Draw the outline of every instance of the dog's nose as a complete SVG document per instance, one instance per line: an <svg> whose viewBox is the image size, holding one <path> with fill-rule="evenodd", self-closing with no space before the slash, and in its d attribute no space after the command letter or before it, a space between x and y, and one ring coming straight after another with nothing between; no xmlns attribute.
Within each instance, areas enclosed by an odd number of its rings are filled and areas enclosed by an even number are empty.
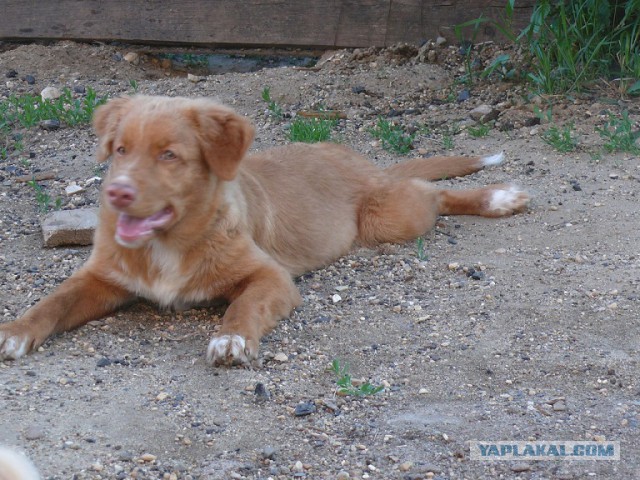
<svg viewBox="0 0 640 480"><path fill-rule="evenodd" d="M136 197L136 190L132 187L127 185L116 183L114 183L107 186L106 191L109 202L116 208L125 208L132 204Z"/></svg>

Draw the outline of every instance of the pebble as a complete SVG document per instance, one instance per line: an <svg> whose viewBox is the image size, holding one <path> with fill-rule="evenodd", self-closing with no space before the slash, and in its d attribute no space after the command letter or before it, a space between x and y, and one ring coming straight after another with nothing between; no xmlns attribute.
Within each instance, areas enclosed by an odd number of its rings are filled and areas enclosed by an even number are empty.
<svg viewBox="0 0 640 480"><path fill-rule="evenodd" d="M296 462L293 468L294 472L301 473L304 471L304 467L301 461L296 461Z"/></svg>
<svg viewBox="0 0 640 480"><path fill-rule="evenodd" d="M54 131L59 129L61 125L60 121L56 119L47 119L49 120L44 120L39 123L40 128L47 131Z"/></svg>
<svg viewBox="0 0 640 480"><path fill-rule="evenodd" d="M336 476L336 480L349 480L350 478L350 477L349 473L343 470L339 472L338 473Z"/></svg>
<svg viewBox="0 0 640 480"><path fill-rule="evenodd" d="M157 458L157 456L149 453L146 453L142 455L141 454L140 458L142 461L150 463L155 461Z"/></svg>
<svg viewBox="0 0 640 480"><path fill-rule="evenodd" d="M262 455L263 459L273 459L276 453L276 449L274 447L270 446L266 446L262 451Z"/></svg>
<svg viewBox="0 0 640 480"><path fill-rule="evenodd" d="M73 91L78 94L82 94L86 93L86 89L84 85L76 85L73 87Z"/></svg>
<svg viewBox="0 0 640 480"><path fill-rule="evenodd" d="M81 187L74 182L73 182L65 188L65 195L70 196L86 191Z"/></svg>
<svg viewBox="0 0 640 480"><path fill-rule="evenodd" d="M140 62L140 56L138 53L134 52L129 52L123 56L124 60L134 65L138 65Z"/></svg>
<svg viewBox="0 0 640 480"><path fill-rule="evenodd" d="M523 472L531 470L531 466L529 464L523 463L517 463L511 467L511 471L516 472Z"/></svg>
<svg viewBox="0 0 640 480"><path fill-rule="evenodd" d="M45 100L54 100L59 98L62 94L62 93L58 88L54 87L45 87L41 92L40 94L42 99Z"/></svg>
<svg viewBox="0 0 640 480"><path fill-rule="evenodd" d="M23 435L26 440L37 440L43 438L45 434L45 431L39 426L34 425L30 426L25 430Z"/></svg>
<svg viewBox="0 0 640 480"><path fill-rule="evenodd" d="M414 465L413 462L404 462L399 465L399 470L403 472L408 472L413 466Z"/></svg>
<svg viewBox="0 0 640 480"><path fill-rule="evenodd" d="M311 402L305 402L297 404L294 411L294 415L298 417L302 416L306 416L316 412L316 407L315 403Z"/></svg>
<svg viewBox="0 0 640 480"><path fill-rule="evenodd" d="M161 392L156 396L156 400L159 401L163 401L169 397L169 394L165 392Z"/></svg>
<svg viewBox="0 0 640 480"><path fill-rule="evenodd" d="M274 356L274 360L280 362L286 362L288 361L288 357L285 353L281 352L279 353L278 353Z"/></svg>
<svg viewBox="0 0 640 480"><path fill-rule="evenodd" d="M267 400L271 397L270 393L263 383L258 382L255 387L254 391L254 395L259 399L263 400Z"/></svg>
<svg viewBox="0 0 640 480"><path fill-rule="evenodd" d="M26 75L24 78L27 84L32 85L36 84L36 80L34 76L32 75Z"/></svg>
<svg viewBox="0 0 640 480"><path fill-rule="evenodd" d="M342 301L342 297L338 294L334 294L331 298L332 298L332 301L334 304L339 302Z"/></svg>
<svg viewBox="0 0 640 480"><path fill-rule="evenodd" d="M9 78L13 78L17 77L18 73L16 70L12 69L8 71L7 70L6 77Z"/></svg>

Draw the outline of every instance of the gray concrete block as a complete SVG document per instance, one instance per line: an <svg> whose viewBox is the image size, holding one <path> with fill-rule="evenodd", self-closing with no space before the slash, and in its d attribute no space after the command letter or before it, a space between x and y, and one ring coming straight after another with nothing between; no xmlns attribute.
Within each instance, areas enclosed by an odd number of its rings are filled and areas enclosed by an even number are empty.
<svg viewBox="0 0 640 480"><path fill-rule="evenodd" d="M90 245L93 241L93 235L98 223L98 208L87 208L85 209L54 211L48 214L42 221L42 229L44 240L45 247L53 247L65 245Z"/></svg>

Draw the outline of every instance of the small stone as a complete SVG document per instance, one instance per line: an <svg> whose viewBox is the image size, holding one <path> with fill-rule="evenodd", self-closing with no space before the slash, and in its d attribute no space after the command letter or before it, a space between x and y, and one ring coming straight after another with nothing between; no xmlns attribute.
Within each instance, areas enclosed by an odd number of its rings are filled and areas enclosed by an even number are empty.
<svg viewBox="0 0 640 480"><path fill-rule="evenodd" d="M39 426L35 425L34 425L27 427L23 434L25 439L28 440L36 440L40 439L44 437L45 433L44 429Z"/></svg>
<svg viewBox="0 0 640 480"><path fill-rule="evenodd" d="M82 94L86 93L86 87L83 85L74 85L73 90L74 92L78 94Z"/></svg>
<svg viewBox="0 0 640 480"><path fill-rule="evenodd" d="M73 182L65 188L65 192L67 196L71 196L86 191L81 187L74 182Z"/></svg>
<svg viewBox="0 0 640 480"><path fill-rule="evenodd" d="M276 453L276 449L274 447L270 446L266 446L262 451L262 455L263 459L273 459Z"/></svg>
<svg viewBox="0 0 640 480"><path fill-rule="evenodd" d="M418 393L422 395L430 393L429 392L429 390L425 388L420 388L418 392Z"/></svg>
<svg viewBox="0 0 640 480"><path fill-rule="evenodd" d="M447 43L447 41L445 37L439 36L436 39L436 45L441 46L442 46Z"/></svg>
<svg viewBox="0 0 640 480"><path fill-rule="evenodd" d="M349 287L345 285L338 285L340 286L336 286L335 289L336 291L341 292L347 290Z"/></svg>
<svg viewBox="0 0 640 480"><path fill-rule="evenodd" d="M188 73L187 78L190 82L195 83L206 80L206 77L199 76Z"/></svg>
<svg viewBox="0 0 640 480"><path fill-rule="evenodd" d="M470 94L469 90L465 89L464 89L460 91L457 97L457 101L460 103L465 101L469 99L470 98Z"/></svg>
<svg viewBox="0 0 640 480"><path fill-rule="evenodd" d="M297 405L296 406L294 411L294 415L298 417L302 416L306 416L316 412L316 407L315 403L311 402L304 402Z"/></svg>
<svg viewBox="0 0 640 480"><path fill-rule="evenodd" d="M169 396L169 394L165 392L161 392L156 396L156 400L158 401L162 401L166 400Z"/></svg>
<svg viewBox="0 0 640 480"><path fill-rule="evenodd" d="M25 82L30 85L34 85L36 82L36 80L34 76L32 75L26 75L24 78Z"/></svg>
<svg viewBox="0 0 640 480"><path fill-rule="evenodd" d="M101 472L104 468L104 466L103 465L99 463L96 463L91 466L91 470L97 472Z"/></svg>
<svg viewBox="0 0 640 480"><path fill-rule="evenodd" d="M620 176L616 173L610 173L609 176L610 179L618 179L619 177Z"/></svg>
<svg viewBox="0 0 640 480"><path fill-rule="evenodd" d="M342 301L342 297L338 294L333 294L331 298L333 303L340 303L338 302Z"/></svg>
<svg viewBox="0 0 640 480"><path fill-rule="evenodd" d="M408 472L413 466L414 465L413 462L404 462L399 465L399 470L403 472Z"/></svg>
<svg viewBox="0 0 640 480"><path fill-rule="evenodd" d="M281 352L279 353L278 353L274 356L274 360L280 362L286 362L289 360L287 355L285 353Z"/></svg>
<svg viewBox="0 0 640 480"><path fill-rule="evenodd" d="M140 458L142 461L150 463L155 461L157 458L157 456L149 453L146 453L142 455L141 454Z"/></svg>
<svg viewBox="0 0 640 480"><path fill-rule="evenodd" d="M13 78L17 77L18 73L16 70L12 69L8 71L7 70L6 77L9 78Z"/></svg>
<svg viewBox="0 0 640 480"><path fill-rule="evenodd" d="M459 267L460 266L459 263L455 262L448 264L448 269L451 271L456 271Z"/></svg>
<svg viewBox="0 0 640 480"><path fill-rule="evenodd" d="M498 117L499 111L495 109L489 105L484 104L477 107L470 111L469 115L472 119L481 123L485 123L489 121L494 120Z"/></svg>
<svg viewBox="0 0 640 480"><path fill-rule="evenodd" d="M565 402L561 401L560 401L553 404L553 410L556 411L565 411L567 408Z"/></svg>
<svg viewBox="0 0 640 480"><path fill-rule="evenodd" d="M58 99L61 95L62 97L62 93L58 88L54 87L47 87L42 90L40 95L43 100L53 100Z"/></svg>
<svg viewBox="0 0 640 480"><path fill-rule="evenodd" d="M60 121L56 119L47 119L49 120L44 120L39 123L40 128L47 131L54 131L59 129L61 125Z"/></svg>
<svg viewBox="0 0 640 480"><path fill-rule="evenodd" d="M349 480L350 478L350 477L349 473L343 470L337 473L336 480Z"/></svg>
<svg viewBox="0 0 640 480"><path fill-rule="evenodd" d="M304 471L304 467L301 461L297 461L294 466L293 468L294 472L301 473Z"/></svg>
<svg viewBox="0 0 640 480"><path fill-rule="evenodd" d="M254 394L258 399L263 400L268 400L271 396L268 390L263 383L259 382L256 385L254 390Z"/></svg>
<svg viewBox="0 0 640 480"><path fill-rule="evenodd" d="M528 471L532 468L529 464L523 463L517 463L511 467L511 471L516 472L523 472Z"/></svg>
<svg viewBox="0 0 640 480"><path fill-rule="evenodd" d="M134 52L129 52L123 56L124 60L134 65L138 65L140 62L140 56L138 53Z"/></svg>
<svg viewBox="0 0 640 480"><path fill-rule="evenodd" d="M109 358L105 357L99 359L96 365L98 368L102 368L108 366L112 364L112 362Z"/></svg>
<svg viewBox="0 0 640 480"><path fill-rule="evenodd" d="M496 249L494 252L498 254L504 254L508 251L504 248L498 248L500 249Z"/></svg>

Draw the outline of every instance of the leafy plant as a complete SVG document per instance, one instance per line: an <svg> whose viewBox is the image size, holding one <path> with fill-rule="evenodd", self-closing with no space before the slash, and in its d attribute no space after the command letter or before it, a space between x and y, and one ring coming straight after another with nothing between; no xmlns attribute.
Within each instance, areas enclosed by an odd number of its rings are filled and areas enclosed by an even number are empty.
<svg viewBox="0 0 640 480"><path fill-rule="evenodd" d="M376 386L368 382L366 382L359 386L354 386L352 380L349 370L348 364L341 365L339 360L333 359L331 366L331 370L337 377L336 382L337 386L336 393L347 396L366 396L373 395L385 389L384 386Z"/></svg>
<svg viewBox="0 0 640 480"><path fill-rule="evenodd" d="M555 125L548 128L542 136L543 140L560 152L568 152L574 150L577 146L577 140L572 136L573 122L561 128Z"/></svg>
<svg viewBox="0 0 640 480"><path fill-rule="evenodd" d="M377 122L376 126L369 130L374 137L380 140L383 148L388 151L403 154L408 153L413 147L413 142L415 138L415 134L407 134L402 126L393 124L392 122L380 117Z"/></svg>
<svg viewBox="0 0 640 480"><path fill-rule="evenodd" d="M263 100L267 103L267 107L273 117L279 120L283 118L283 112L281 106L271 98L270 91L270 87L265 87L263 90L261 95Z"/></svg>
<svg viewBox="0 0 640 480"><path fill-rule="evenodd" d="M425 251L424 244L424 238L419 236L416 240L416 253L418 260L423 261L427 260L428 256Z"/></svg>
<svg viewBox="0 0 640 480"><path fill-rule="evenodd" d="M52 207L52 197L44 190L42 186L37 183L35 179L30 180L26 183L31 187L32 187L35 193L35 197L38 204L42 213L48 212L51 208L60 209L62 205L62 200L60 197L56 198L55 203L55 207Z"/></svg>
<svg viewBox="0 0 640 480"><path fill-rule="evenodd" d="M487 136L489 133L491 128L489 125L485 124L479 124L479 125L467 127L467 130L471 136L475 138L479 138Z"/></svg>
<svg viewBox="0 0 640 480"><path fill-rule="evenodd" d="M128 81L134 93L138 93L139 86L137 80L133 79L132 79Z"/></svg>
<svg viewBox="0 0 640 480"><path fill-rule="evenodd" d="M311 118L297 117L292 121L289 133L290 140L294 142L315 143L330 140L333 128L337 125L338 121L335 119Z"/></svg>
<svg viewBox="0 0 640 480"><path fill-rule="evenodd" d="M640 0L628 0L624 2L614 2L607 0L579 0L568 2L549 0L539 0L536 4L529 24L523 31L518 39L526 41L533 59L534 70L527 75L538 89L547 93L567 92L581 89L587 82L599 77L640 78ZM635 93L636 84L629 83ZM640 84L636 87L640 92Z"/></svg>
<svg viewBox="0 0 640 480"><path fill-rule="evenodd" d="M633 125L629 117L628 111L624 110L620 119L609 113L609 118L605 123L603 128L596 127L596 130L605 141L604 148L609 152L616 152L620 151L633 153L635 154L640 153L640 148L636 143L640 135L640 130L633 131Z"/></svg>

